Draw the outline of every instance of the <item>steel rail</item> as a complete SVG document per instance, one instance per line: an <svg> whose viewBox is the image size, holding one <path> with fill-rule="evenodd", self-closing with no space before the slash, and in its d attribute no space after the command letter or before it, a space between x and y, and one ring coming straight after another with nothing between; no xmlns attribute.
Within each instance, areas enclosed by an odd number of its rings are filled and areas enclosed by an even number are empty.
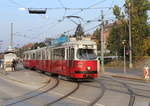
<svg viewBox="0 0 150 106"><path fill-rule="evenodd" d="M134 92L135 96L145 97L146 98L150 98L150 96L137 93L138 91L147 92L148 92L149 94L150 90L146 89L146 90L142 88L141 89L139 88L131 87L132 86L130 85L139 86L148 86L149 88L149 85L143 84L136 84L129 82L122 82L126 84L126 86L130 87L130 90L131 88L133 92L134 89ZM109 82L110 83L106 82L105 81L105 85L106 83L110 85L119 87L119 85L115 85ZM104 80L111 81L113 80L105 79L101 79ZM123 81L118 81L121 82ZM108 87L108 89L109 89L109 88Z"/></svg>
<svg viewBox="0 0 150 106"><path fill-rule="evenodd" d="M77 85L75 88L76 89L74 89L70 92L63 96L51 102L44 105L45 106L49 106L54 104L62 100L63 99L67 98L69 96L74 93L79 89L80 85L78 82Z"/></svg>
<svg viewBox="0 0 150 106"><path fill-rule="evenodd" d="M36 94L32 96L27 97L22 99L9 104L5 104L5 106L9 106L17 104L25 101L36 97L40 95L44 94L55 88L59 85L59 79L55 79L56 81L56 83L51 87L45 90L40 93ZM49 82L47 85L48 87ZM34 93L33 91L32 93ZM43 88L43 87L42 86L42 88ZM42 89L41 88L41 90L42 90Z"/></svg>
<svg viewBox="0 0 150 106"><path fill-rule="evenodd" d="M104 95L105 91L105 87L103 83L99 80L96 80L96 83L97 81L100 85L100 87L99 87L101 90L100 95L97 97L96 98L94 101L89 104L89 106L94 106Z"/></svg>
<svg viewBox="0 0 150 106"><path fill-rule="evenodd" d="M123 85L128 91L130 93L127 95L130 95L130 97L128 106L133 106L135 101L135 95L136 95L132 89L125 83L117 80L112 77L106 77L108 78Z"/></svg>

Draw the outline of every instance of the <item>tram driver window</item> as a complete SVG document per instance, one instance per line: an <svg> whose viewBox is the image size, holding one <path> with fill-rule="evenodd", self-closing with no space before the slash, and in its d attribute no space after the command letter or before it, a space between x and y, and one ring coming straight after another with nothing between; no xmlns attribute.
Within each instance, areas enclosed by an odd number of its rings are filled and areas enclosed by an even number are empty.
<svg viewBox="0 0 150 106"><path fill-rule="evenodd" d="M97 58L95 53L94 50L95 49L78 49L77 54L77 58L83 60L93 60Z"/></svg>

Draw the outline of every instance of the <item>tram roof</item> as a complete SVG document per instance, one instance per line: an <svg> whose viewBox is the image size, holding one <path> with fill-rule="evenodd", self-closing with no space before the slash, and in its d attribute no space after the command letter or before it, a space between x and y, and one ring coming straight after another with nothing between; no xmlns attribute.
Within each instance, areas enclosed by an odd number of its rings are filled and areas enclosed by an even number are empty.
<svg viewBox="0 0 150 106"><path fill-rule="evenodd" d="M79 40L77 41L72 41L64 43L63 45L67 45L65 44L69 45L73 45L82 44L95 45L96 43L96 42L89 40Z"/></svg>
<svg viewBox="0 0 150 106"><path fill-rule="evenodd" d="M41 47L43 48L39 48L32 50L25 51L24 53L33 53L39 50L43 50L48 47Z"/></svg>
<svg viewBox="0 0 150 106"><path fill-rule="evenodd" d="M66 46L67 44L67 46L71 45L69 46L74 45L83 45L81 44L88 45L96 45L96 42L93 41L89 39L78 40L74 39L69 39L69 41L61 44L60 45L48 46L40 48L33 50L26 51L23 53L33 53L39 51L47 49L45 48L49 48L53 47L51 48L62 46Z"/></svg>

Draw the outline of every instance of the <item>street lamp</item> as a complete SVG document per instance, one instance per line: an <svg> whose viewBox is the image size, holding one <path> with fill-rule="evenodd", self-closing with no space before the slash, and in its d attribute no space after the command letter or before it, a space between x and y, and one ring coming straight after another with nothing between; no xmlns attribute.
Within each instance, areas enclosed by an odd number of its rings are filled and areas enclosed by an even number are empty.
<svg viewBox="0 0 150 106"><path fill-rule="evenodd" d="M123 48L124 61L124 74L126 74L126 40L123 40L122 42L123 46L124 50Z"/></svg>

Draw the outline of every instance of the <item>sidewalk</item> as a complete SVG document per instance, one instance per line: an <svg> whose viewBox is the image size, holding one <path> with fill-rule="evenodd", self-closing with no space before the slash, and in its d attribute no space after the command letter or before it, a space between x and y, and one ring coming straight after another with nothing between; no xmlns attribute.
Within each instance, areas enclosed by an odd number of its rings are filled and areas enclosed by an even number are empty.
<svg viewBox="0 0 150 106"><path fill-rule="evenodd" d="M104 71L103 75L108 75L113 77L124 78L128 79L137 80L150 81L150 79L146 80L145 78L144 80L144 76L143 73L144 73L142 69L127 69L125 74L125 72L124 72L123 68L105 68L105 73Z"/></svg>
<svg viewBox="0 0 150 106"><path fill-rule="evenodd" d="M25 69L20 65L19 64L15 72L6 72L6 74L3 74L4 70L2 69L0 69L0 77L13 81L23 84L29 85L31 86L35 85L33 86L40 86L49 82L50 81L50 77L47 76L39 73L37 72L32 71L28 69Z"/></svg>

